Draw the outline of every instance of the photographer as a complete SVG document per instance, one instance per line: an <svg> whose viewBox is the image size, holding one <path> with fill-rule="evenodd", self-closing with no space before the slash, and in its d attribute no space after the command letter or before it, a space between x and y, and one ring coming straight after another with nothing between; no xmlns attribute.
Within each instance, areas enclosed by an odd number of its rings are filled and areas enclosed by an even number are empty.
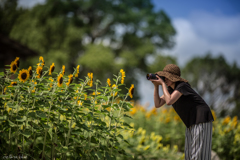
<svg viewBox="0 0 240 160"><path fill-rule="evenodd" d="M147 77L154 85L154 99L155 107L158 108L162 106L166 103L168 105L172 105L176 112L182 120L186 126L185 141L185 160L210 160L211 158L212 131L212 121L214 120L211 111L209 107L206 103L191 87L187 80L181 78L181 72L178 66L173 64L169 64L164 67L163 71L156 72L156 79L151 79L148 74ZM163 94L160 98L159 94L159 85L162 85Z"/></svg>

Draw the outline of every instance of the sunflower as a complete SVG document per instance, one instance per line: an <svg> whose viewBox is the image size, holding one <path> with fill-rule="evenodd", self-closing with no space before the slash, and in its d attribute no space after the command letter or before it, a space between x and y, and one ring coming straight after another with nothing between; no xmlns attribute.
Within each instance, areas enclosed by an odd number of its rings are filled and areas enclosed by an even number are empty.
<svg viewBox="0 0 240 160"><path fill-rule="evenodd" d="M49 80L52 82L54 82L54 79L50 77ZM53 83L50 83L49 87L50 85L50 89L53 85Z"/></svg>
<svg viewBox="0 0 240 160"><path fill-rule="evenodd" d="M61 87L63 83L63 74L60 74L58 77L57 82L58 80L58 86Z"/></svg>
<svg viewBox="0 0 240 160"><path fill-rule="evenodd" d="M55 66L53 62L52 65L50 67L49 71L49 75L51 75L55 68Z"/></svg>
<svg viewBox="0 0 240 160"><path fill-rule="evenodd" d="M124 83L125 73L123 69L120 70L121 76L121 84L123 84Z"/></svg>
<svg viewBox="0 0 240 160"><path fill-rule="evenodd" d="M67 77L69 77L67 84L68 87L72 82L73 80L73 75L71 74Z"/></svg>
<svg viewBox="0 0 240 160"><path fill-rule="evenodd" d="M93 81L93 73L88 73L88 78L89 76L90 80L88 83L88 84L91 88L93 84L92 85Z"/></svg>
<svg viewBox="0 0 240 160"><path fill-rule="evenodd" d="M19 73L18 77L21 82L26 82L30 76L28 70L27 69L23 69L19 71Z"/></svg>
<svg viewBox="0 0 240 160"><path fill-rule="evenodd" d="M107 82L108 86L111 87L111 81L108 77Z"/></svg>
<svg viewBox="0 0 240 160"><path fill-rule="evenodd" d="M134 88L134 84L132 84L129 90L129 95L132 99L133 98Z"/></svg>
<svg viewBox="0 0 240 160"><path fill-rule="evenodd" d="M33 67L29 66L28 71L30 76L32 76L32 68Z"/></svg>
<svg viewBox="0 0 240 160"><path fill-rule="evenodd" d="M75 75L75 77L78 77L79 71L79 69L80 65L78 65L76 70L77 72Z"/></svg>
<svg viewBox="0 0 240 160"><path fill-rule="evenodd" d="M42 75L42 68L43 67L39 66L37 68L37 76L38 74L37 78L40 78Z"/></svg>
<svg viewBox="0 0 240 160"><path fill-rule="evenodd" d="M114 83L112 86L113 89L118 89L118 88ZM115 92L114 96L117 96L117 93L119 92ZM111 96L113 96L112 93Z"/></svg>
<svg viewBox="0 0 240 160"><path fill-rule="evenodd" d="M92 94L92 95L96 95L96 94L95 90ZM97 95L102 94L99 92L97 92Z"/></svg>
<svg viewBox="0 0 240 160"><path fill-rule="evenodd" d="M87 94L84 94L84 100L88 99L87 98Z"/></svg>
<svg viewBox="0 0 240 160"><path fill-rule="evenodd" d="M17 62L16 61L12 61L10 65L10 70L13 74L14 73L17 71L18 67L17 66Z"/></svg>
<svg viewBox="0 0 240 160"><path fill-rule="evenodd" d="M3 95L4 94L6 94L7 87L4 87Z"/></svg>
<svg viewBox="0 0 240 160"><path fill-rule="evenodd" d="M66 74L65 73L65 65L63 65L62 68L62 75Z"/></svg>
<svg viewBox="0 0 240 160"><path fill-rule="evenodd" d="M43 57L41 56L39 57L39 61L43 62L41 63L42 67L45 65L45 62Z"/></svg>
<svg viewBox="0 0 240 160"><path fill-rule="evenodd" d="M17 82L11 82L10 86L16 86L17 84Z"/></svg>
<svg viewBox="0 0 240 160"><path fill-rule="evenodd" d="M14 61L17 63L17 67L19 67L19 57L16 57Z"/></svg>

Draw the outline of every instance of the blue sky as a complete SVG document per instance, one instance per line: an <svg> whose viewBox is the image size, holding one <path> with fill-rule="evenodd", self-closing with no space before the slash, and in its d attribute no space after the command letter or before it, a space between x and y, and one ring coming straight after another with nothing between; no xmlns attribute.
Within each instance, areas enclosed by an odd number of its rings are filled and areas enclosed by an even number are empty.
<svg viewBox="0 0 240 160"><path fill-rule="evenodd" d="M216 56L222 53L229 63L236 61L240 67L240 30L239 32L240 24L240 1L236 0L181 0L183 1L175 0L151 0L155 5L155 10L163 9L167 13L171 19L174 26L177 31L176 40L176 46L171 50L165 51L165 54L170 54L178 57L179 66L183 66L191 57L196 56L201 56L209 52Z"/></svg>
<svg viewBox="0 0 240 160"><path fill-rule="evenodd" d="M201 11L205 11L213 13L221 13L229 16L239 14L240 10L240 1L238 0L181 0L183 1L175 0L152 0L152 1L155 5L155 9L158 10L163 8L168 14L171 18L183 17L187 17L193 12L197 10Z"/></svg>

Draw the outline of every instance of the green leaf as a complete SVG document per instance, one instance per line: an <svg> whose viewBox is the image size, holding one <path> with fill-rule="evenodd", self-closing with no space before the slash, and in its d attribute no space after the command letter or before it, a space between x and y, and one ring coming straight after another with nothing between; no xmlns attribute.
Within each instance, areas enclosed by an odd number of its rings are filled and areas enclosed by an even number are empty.
<svg viewBox="0 0 240 160"><path fill-rule="evenodd" d="M124 137L120 134L116 137L118 137L122 139L124 139Z"/></svg>
<svg viewBox="0 0 240 160"><path fill-rule="evenodd" d="M49 129L50 127L50 126L43 123L40 124L44 127L43 128Z"/></svg>
<svg viewBox="0 0 240 160"><path fill-rule="evenodd" d="M96 155L98 159L103 159L102 154L98 151L94 153L96 154L94 155Z"/></svg>
<svg viewBox="0 0 240 160"><path fill-rule="evenodd" d="M127 117L133 119L132 117L126 114L124 114L124 117Z"/></svg>
<svg viewBox="0 0 240 160"><path fill-rule="evenodd" d="M130 145L128 141L126 140L123 141Z"/></svg>
<svg viewBox="0 0 240 160"><path fill-rule="evenodd" d="M10 98L10 97L9 93L8 95L0 95L1 98Z"/></svg>
<svg viewBox="0 0 240 160"><path fill-rule="evenodd" d="M76 130L78 131L72 131L71 134L76 135L81 135L81 134L80 130Z"/></svg>
<svg viewBox="0 0 240 160"><path fill-rule="evenodd" d="M40 125L33 123L35 122L30 121L29 124L35 129L42 129L40 126Z"/></svg>
<svg viewBox="0 0 240 160"><path fill-rule="evenodd" d="M27 120L26 116L20 117L19 115L16 119L16 121L23 122Z"/></svg>
<svg viewBox="0 0 240 160"><path fill-rule="evenodd" d="M63 153L67 153L68 151L68 147L64 146L63 147L59 147L59 151Z"/></svg>
<svg viewBox="0 0 240 160"><path fill-rule="evenodd" d="M35 112L31 112L27 114L29 115L28 116L32 118L35 118L36 116Z"/></svg>
<svg viewBox="0 0 240 160"><path fill-rule="evenodd" d="M102 96L97 96L97 99L102 99L106 101L109 99L105 96L100 95Z"/></svg>
<svg viewBox="0 0 240 160"><path fill-rule="evenodd" d="M129 127L130 128L134 128L132 127L128 124L129 123L124 122L123 121L123 125Z"/></svg>
<svg viewBox="0 0 240 160"><path fill-rule="evenodd" d="M8 107L16 109L18 107L12 103L8 102L7 105Z"/></svg>
<svg viewBox="0 0 240 160"><path fill-rule="evenodd" d="M30 130L26 130L20 133L22 134L22 135L28 138L30 137L32 132Z"/></svg>
<svg viewBox="0 0 240 160"><path fill-rule="evenodd" d="M109 152L105 152L105 156L107 160L112 160L109 154L107 153Z"/></svg>
<svg viewBox="0 0 240 160"><path fill-rule="evenodd" d="M0 115L0 120L3 121L7 119L7 116L5 115L1 116Z"/></svg>
<svg viewBox="0 0 240 160"><path fill-rule="evenodd" d="M130 102L125 102L128 106L129 108L133 108L133 107Z"/></svg>
<svg viewBox="0 0 240 160"><path fill-rule="evenodd" d="M103 105L101 106L105 109L112 106L108 104L109 105Z"/></svg>
<svg viewBox="0 0 240 160"><path fill-rule="evenodd" d="M15 127L18 126L9 120L8 121L10 126L13 127Z"/></svg>
<svg viewBox="0 0 240 160"><path fill-rule="evenodd" d="M37 116L41 118L47 118L46 114L44 112L40 111L36 111Z"/></svg>
<svg viewBox="0 0 240 160"><path fill-rule="evenodd" d="M93 143L98 144L98 140L94 137L91 137L91 143Z"/></svg>

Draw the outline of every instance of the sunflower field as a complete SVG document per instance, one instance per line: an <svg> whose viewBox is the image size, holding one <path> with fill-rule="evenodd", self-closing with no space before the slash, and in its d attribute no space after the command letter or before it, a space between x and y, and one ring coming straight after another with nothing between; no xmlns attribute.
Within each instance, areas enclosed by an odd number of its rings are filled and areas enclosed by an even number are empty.
<svg viewBox="0 0 240 160"><path fill-rule="evenodd" d="M133 127L132 131L123 131L122 134L124 137L131 145L123 144L125 151L134 155L135 159L146 159L173 160L184 159L184 152L185 130L186 128L180 118L172 107L168 106L164 106L160 108L156 109L156 108L149 109L137 103L136 103L131 110L130 115L133 118L125 120ZM222 118L217 118L214 111L212 109L212 113L214 118L213 126L212 145L212 150L217 153L218 157L222 160L240 160L240 125L236 116L232 118L229 116ZM125 159L130 159L126 157Z"/></svg>
<svg viewBox="0 0 240 160"><path fill-rule="evenodd" d="M128 143L123 137L122 132L132 128L129 124L124 121L124 118L131 118L128 113L132 107L131 103L127 101L128 97L132 97L134 85L128 88L129 92L125 94L121 93L120 87L124 87L124 82L125 72L121 69L118 75L114 75L114 80L107 79L107 83L103 84L98 80L93 81L93 73L90 73L83 79L78 78L79 70L79 66L76 67L73 73L67 76L65 74L65 66L63 65L60 73L54 72L55 68L54 62L50 67L46 66L43 57L39 57L39 63L35 66L31 66L27 69L19 69L19 65L20 59L17 57L8 67L5 73L0 73L0 87L1 91L0 98L1 109L0 122L0 153L1 159L13 158L42 159L115 159L119 155L123 155L127 156L127 154L120 144Z"/></svg>
<svg viewBox="0 0 240 160"><path fill-rule="evenodd" d="M43 57L39 57L39 63L35 66L31 66L27 69L19 69L19 58L17 57L8 67L5 73L0 73L0 102L1 106L0 125L0 153L1 159L17 158L20 159L86 159L105 159L109 160L113 159L124 160L136 159L169 160L180 160L184 159L185 126L172 107L164 106L158 109L154 108L150 109L128 100L133 97L134 84L128 88L128 93L121 93L121 87L126 87L124 83L125 73L122 69L112 80L108 78L104 85L98 80L93 81L93 73L88 73L84 79L78 78L80 65L75 68L73 73L69 75L65 75L65 66L63 65L59 73L55 72L55 65L46 66ZM222 160L232 159L236 160L240 159L240 125L237 117L216 118L214 110L212 112L215 120L213 124L212 148Z"/></svg>

